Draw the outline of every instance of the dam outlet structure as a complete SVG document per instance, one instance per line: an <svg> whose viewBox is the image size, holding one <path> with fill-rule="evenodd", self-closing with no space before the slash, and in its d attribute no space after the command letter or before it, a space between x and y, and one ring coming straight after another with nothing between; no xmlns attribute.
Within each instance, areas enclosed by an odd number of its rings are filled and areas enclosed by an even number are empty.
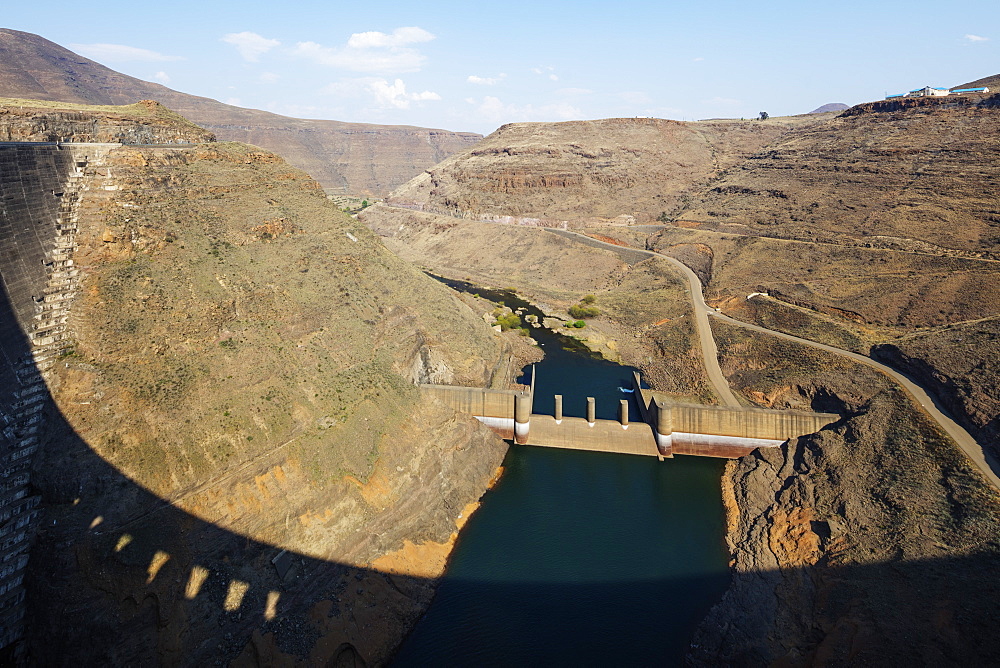
<svg viewBox="0 0 1000 668"><path fill-rule="evenodd" d="M471 415L503 437L522 445L654 456L662 460L678 454L731 459L741 457L759 448L775 448L792 438L816 432L840 419L839 415L827 413L674 403L663 394L642 386L639 373L633 373L632 392L637 400L641 422L630 422L628 400L619 400L618 420L603 420L596 417L596 398L586 397L586 418L564 417L562 395L554 395L554 415L533 413L536 375L533 367L528 391L499 390L430 384L419 385L424 396L444 403L458 412Z"/></svg>

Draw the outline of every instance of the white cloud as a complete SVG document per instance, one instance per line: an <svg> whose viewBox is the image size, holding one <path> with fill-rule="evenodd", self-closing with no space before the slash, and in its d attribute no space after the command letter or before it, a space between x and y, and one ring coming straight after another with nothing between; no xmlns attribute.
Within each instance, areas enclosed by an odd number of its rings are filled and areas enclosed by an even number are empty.
<svg viewBox="0 0 1000 668"><path fill-rule="evenodd" d="M272 72L264 72L259 75L258 79L263 83L274 83L280 80L280 76Z"/></svg>
<svg viewBox="0 0 1000 668"><path fill-rule="evenodd" d="M973 34L967 34L963 37L967 40L971 42L978 42L989 41L989 38Z"/></svg>
<svg viewBox="0 0 1000 668"><path fill-rule="evenodd" d="M241 99L237 97L229 97L222 101L226 104L237 106L241 106L242 104Z"/></svg>
<svg viewBox="0 0 1000 668"><path fill-rule="evenodd" d="M383 79L375 79L367 86L367 90L374 95L379 106L384 109L394 108L401 109L408 109L411 102L432 101L441 99L439 94L429 91L425 91L418 93L407 93L404 82L398 78L391 84Z"/></svg>
<svg viewBox="0 0 1000 668"><path fill-rule="evenodd" d="M364 49L369 48L395 48L404 47L409 44L421 43L435 40L435 35L419 27L402 27L395 30L390 34L373 31L352 34L347 43L348 48Z"/></svg>
<svg viewBox="0 0 1000 668"><path fill-rule="evenodd" d="M106 63L111 62L117 63L138 61L143 62L163 62L183 60L181 56L171 56L145 49L125 45L100 43L98 44L69 44L71 49L91 59Z"/></svg>
<svg viewBox="0 0 1000 668"><path fill-rule="evenodd" d="M559 79L559 77L558 76L554 74L550 74L548 78L553 81L558 81Z"/></svg>
<svg viewBox="0 0 1000 668"><path fill-rule="evenodd" d="M166 72L162 71L158 71L153 77L154 80L159 82L163 84L168 84L171 80L170 76Z"/></svg>
<svg viewBox="0 0 1000 668"><path fill-rule="evenodd" d="M419 27L404 27L387 34L375 31L352 34L345 46L329 47L313 42L299 42L291 54L325 66L360 72L383 73L410 72L420 71L427 58L416 49L407 45L430 41L434 39L434 35Z"/></svg>
<svg viewBox="0 0 1000 668"><path fill-rule="evenodd" d="M705 58L703 57L696 57L692 59L692 62L701 62L705 60Z"/></svg>
<svg viewBox="0 0 1000 668"><path fill-rule="evenodd" d="M280 41L266 38L258 34L247 31L237 33L231 33L224 35L220 40L236 47L243 59L249 62L257 62L260 56L274 48L280 45Z"/></svg>
<svg viewBox="0 0 1000 668"><path fill-rule="evenodd" d="M482 120L493 123L500 123L534 121L556 121L580 119L583 115L580 109L572 105L562 103L538 106L529 104L525 105L506 104L498 98L493 96L485 96L480 103L470 99L465 100L477 104L476 112Z"/></svg>
<svg viewBox="0 0 1000 668"><path fill-rule="evenodd" d="M470 83L480 85L487 85L491 86L496 84L505 79L507 75L505 73L501 73L496 77L481 77L474 75L467 76L467 82Z"/></svg>
<svg viewBox="0 0 1000 668"><path fill-rule="evenodd" d="M555 91L555 94L560 95L566 96L589 95L594 93L594 91L590 89L568 87L570 88L562 88Z"/></svg>

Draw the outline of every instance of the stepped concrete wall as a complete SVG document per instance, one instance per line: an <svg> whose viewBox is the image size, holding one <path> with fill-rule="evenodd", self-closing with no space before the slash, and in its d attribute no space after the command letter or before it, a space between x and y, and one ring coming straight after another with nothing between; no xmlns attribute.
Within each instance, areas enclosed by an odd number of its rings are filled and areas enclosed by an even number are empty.
<svg viewBox="0 0 1000 668"><path fill-rule="evenodd" d="M45 373L56 361L64 345L68 308L77 290L78 272L73 263L78 205L87 172L115 145L106 145L0 144L0 356L0 647L7 647L22 637L26 595L23 582L34 525L38 516L40 497L31 494L30 475L32 458L43 437L51 399L45 383Z"/></svg>

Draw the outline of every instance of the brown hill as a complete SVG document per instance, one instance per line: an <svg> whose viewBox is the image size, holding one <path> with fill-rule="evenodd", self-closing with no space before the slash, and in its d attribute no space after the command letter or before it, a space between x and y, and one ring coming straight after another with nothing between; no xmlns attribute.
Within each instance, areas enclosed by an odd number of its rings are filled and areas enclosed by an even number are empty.
<svg viewBox="0 0 1000 668"><path fill-rule="evenodd" d="M987 87L993 90L1000 89L1000 74L997 74L975 80L967 83L952 87L952 90L966 88Z"/></svg>
<svg viewBox="0 0 1000 668"><path fill-rule="evenodd" d="M384 194L448 156L477 142L482 135L408 126L377 125L323 120L294 119L258 110L240 108L208 98L185 94L158 84L129 77L81 56L37 35L9 29L0 29L0 96L97 105L124 105L147 99L156 100L216 134L220 140L239 141L260 146L279 153L295 166L305 170L326 188L354 194Z"/></svg>
<svg viewBox="0 0 1000 668"><path fill-rule="evenodd" d="M827 103L809 112L810 114L814 114L838 111L842 111L848 109L850 106L842 103Z"/></svg>
<svg viewBox="0 0 1000 668"><path fill-rule="evenodd" d="M999 257L1000 221L996 207L995 185L1000 179L1000 95L985 97L917 98L900 101L880 101L859 105L821 125L788 135L729 172L695 197L678 218L705 229L813 241L820 241L941 254Z"/></svg>
<svg viewBox="0 0 1000 668"><path fill-rule="evenodd" d="M682 207L685 197L725 170L731 168L797 125L823 122L824 116L769 120L765 122L728 120L689 123L649 118L627 118L557 123L522 123L505 125L474 147L452 157L393 192L392 202L423 210L470 217L508 216L550 219L614 218L629 215L637 222L646 222Z"/></svg>

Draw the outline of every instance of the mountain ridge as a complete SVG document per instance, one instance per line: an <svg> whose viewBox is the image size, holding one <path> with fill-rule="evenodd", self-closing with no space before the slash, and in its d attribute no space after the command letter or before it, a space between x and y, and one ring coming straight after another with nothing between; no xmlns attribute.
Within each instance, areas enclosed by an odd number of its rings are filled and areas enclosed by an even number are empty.
<svg viewBox="0 0 1000 668"><path fill-rule="evenodd" d="M450 155L480 140L479 134L413 126L383 125L324 120L291 118L265 111L232 106L210 98L183 93L159 84L124 75L35 34L0 27L0 96L94 105L119 105L154 99L217 135L220 140L250 143L281 154L293 165L307 172L328 189L352 194L377 195L385 194Z"/></svg>

